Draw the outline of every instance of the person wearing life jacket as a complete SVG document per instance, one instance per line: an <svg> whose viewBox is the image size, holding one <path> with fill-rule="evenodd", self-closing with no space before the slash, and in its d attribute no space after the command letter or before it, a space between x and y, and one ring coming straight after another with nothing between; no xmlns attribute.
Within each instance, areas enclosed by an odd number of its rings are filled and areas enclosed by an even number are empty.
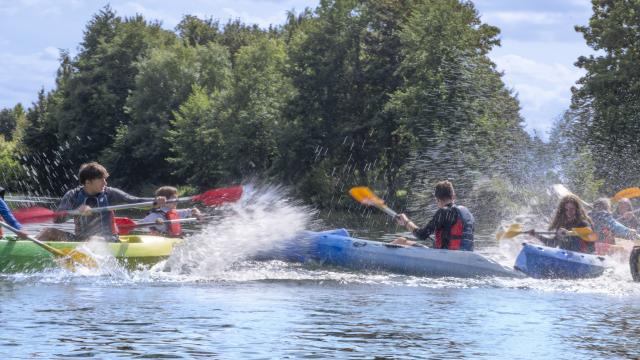
<svg viewBox="0 0 640 360"><path fill-rule="evenodd" d="M627 198L621 198L618 202L614 216L618 222L631 229L637 230L640 226L640 222L636 216L630 200Z"/></svg>
<svg viewBox="0 0 640 360"><path fill-rule="evenodd" d="M77 210L81 216L74 216L75 234L53 228L45 228L37 237L43 241L85 241L94 236L102 237L109 242L118 242L118 231L112 211L93 212L92 208L123 204L144 202L153 200L163 205L166 198L143 198L130 195L119 189L107 186L107 179L109 174L103 166L96 162L82 164L78 174L78 178L81 185L66 192L56 210L58 213L70 210ZM68 216L58 216L53 221L57 223L61 223L67 220Z"/></svg>
<svg viewBox="0 0 640 360"><path fill-rule="evenodd" d="M20 231L16 233L20 238L26 238L29 236L26 232L22 231L22 226L16 219L13 214L4 200L5 192L4 188L0 187L0 216L2 217L2 221L14 228L20 230ZM2 227L0 227L0 238L3 234Z"/></svg>
<svg viewBox="0 0 640 360"><path fill-rule="evenodd" d="M421 240L426 240L431 234L435 234L435 238L433 248L440 249L473 251L474 247L474 229L475 221L473 215L466 207L455 204L455 193L452 183L448 181L442 181L436 184L434 193L438 209L428 224L421 228L416 225L404 214L398 215L397 220L398 224L405 226L417 238ZM402 245L415 245L415 242L402 238L398 238L391 243Z"/></svg>
<svg viewBox="0 0 640 360"><path fill-rule="evenodd" d="M625 239L634 240L638 237L637 231L624 225L615 219L611 211L611 204L609 198L600 198L593 203L593 210L588 215L592 220L594 227L594 231L598 234L598 239L595 245L597 255L603 255L608 254L611 246L616 244L616 237Z"/></svg>
<svg viewBox="0 0 640 360"><path fill-rule="evenodd" d="M152 234L174 237L178 237L182 235L182 229L179 220L190 217L201 218L201 213L197 208L177 209L177 202L173 201L177 199L178 192L176 188L171 186L164 186L157 189L155 193L156 197L163 197L168 201L162 206L155 206L145 218L140 222L145 223L157 222L158 224L149 227Z"/></svg>
<svg viewBox="0 0 640 360"><path fill-rule="evenodd" d="M551 247L557 247L567 250L591 254L595 253L595 238L586 240L579 236L571 235L569 232L574 228L587 228L593 232L593 225L592 221L587 215L578 197L572 194L562 197L558 206L551 224L548 229L556 232L554 237L550 238L544 236L537 233L533 230L528 231L529 235L533 236L539 240L545 245Z"/></svg>

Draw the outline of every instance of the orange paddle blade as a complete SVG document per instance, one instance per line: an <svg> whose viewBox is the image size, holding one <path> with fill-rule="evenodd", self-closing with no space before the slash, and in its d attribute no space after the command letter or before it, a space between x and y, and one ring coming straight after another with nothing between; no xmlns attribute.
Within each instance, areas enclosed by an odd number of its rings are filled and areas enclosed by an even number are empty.
<svg viewBox="0 0 640 360"><path fill-rule="evenodd" d="M354 187L349 190L349 194L357 201L365 205L372 205L377 207L381 207L385 206L384 201L374 194L372 190L367 187L362 186L358 187Z"/></svg>
<svg viewBox="0 0 640 360"><path fill-rule="evenodd" d="M640 197L640 187L633 187L629 188L626 188L616 193L612 199L615 203L623 198L629 198L629 199L633 198Z"/></svg>

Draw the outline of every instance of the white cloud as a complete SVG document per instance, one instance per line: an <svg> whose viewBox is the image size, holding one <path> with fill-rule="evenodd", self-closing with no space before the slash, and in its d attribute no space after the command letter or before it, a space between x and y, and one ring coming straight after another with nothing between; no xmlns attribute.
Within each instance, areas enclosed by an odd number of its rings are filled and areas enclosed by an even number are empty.
<svg viewBox="0 0 640 360"><path fill-rule="evenodd" d="M495 57L493 60L496 64L499 70L503 70L509 77L520 77L537 82L545 83L554 86L563 86L568 88L585 73L584 71L575 67L570 67L564 64L551 62L547 63L537 61L514 54L507 54L507 55Z"/></svg>
<svg viewBox="0 0 640 360"><path fill-rule="evenodd" d="M0 107L13 107L17 102L21 102L28 107L35 97L34 95L40 88L44 87L48 89L52 88L55 80L55 76L58 66L57 53L54 57L51 47L39 52L27 55L19 55L12 53L5 52L0 54Z"/></svg>
<svg viewBox="0 0 640 360"><path fill-rule="evenodd" d="M180 21L181 17L169 13L165 11L161 11L153 9L148 8L141 4L137 2L127 2L121 5L113 5L114 10L121 16L132 16L137 14L141 14L148 20L159 20L163 22L164 27L172 28L176 26Z"/></svg>
<svg viewBox="0 0 640 360"><path fill-rule="evenodd" d="M281 24L285 19L285 11L278 15L264 16L255 16L243 11L238 11L234 9L230 8L222 8L223 13L227 15L233 19L240 18L244 23L249 24L256 24L263 28L267 28L269 25L276 24Z"/></svg>
<svg viewBox="0 0 640 360"><path fill-rule="evenodd" d="M570 89L580 77L584 74L584 70L556 62L545 62L514 54L499 55L492 58L499 70L504 72L503 79L508 87L512 88L518 95L522 109L521 114L525 120L527 129L540 131L544 136L550 130L554 122L563 112L569 108L571 97Z"/></svg>
<svg viewBox="0 0 640 360"><path fill-rule="evenodd" d="M490 11L482 14L483 21L490 23L524 24L549 25L561 23L567 16L567 14L556 12L519 11Z"/></svg>
<svg viewBox="0 0 640 360"><path fill-rule="evenodd" d="M586 10L591 10L592 6L592 4L590 0L565 0L568 1L571 5L582 8Z"/></svg>
<svg viewBox="0 0 640 360"><path fill-rule="evenodd" d="M35 14L40 16L55 15L61 15L72 9L76 9L84 5L81 0L20 0L10 1L0 0L0 14L4 15L13 16L20 14L18 13Z"/></svg>

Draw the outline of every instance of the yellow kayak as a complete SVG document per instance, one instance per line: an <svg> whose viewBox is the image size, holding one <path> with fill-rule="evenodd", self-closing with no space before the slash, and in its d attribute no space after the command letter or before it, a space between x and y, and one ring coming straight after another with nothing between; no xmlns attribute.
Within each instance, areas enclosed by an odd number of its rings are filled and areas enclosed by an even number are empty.
<svg viewBox="0 0 640 360"><path fill-rule="evenodd" d="M120 242L100 243L99 247L105 254L99 253L99 255L112 255L124 266L132 268L141 265L152 265L170 256L174 247L181 239L149 235L125 235L120 237ZM46 269L59 267L51 253L29 240L19 240L12 236L5 236L0 239L0 272L5 273L28 272L40 271ZM95 249L94 245L84 242L44 242L57 249L65 249L86 248Z"/></svg>

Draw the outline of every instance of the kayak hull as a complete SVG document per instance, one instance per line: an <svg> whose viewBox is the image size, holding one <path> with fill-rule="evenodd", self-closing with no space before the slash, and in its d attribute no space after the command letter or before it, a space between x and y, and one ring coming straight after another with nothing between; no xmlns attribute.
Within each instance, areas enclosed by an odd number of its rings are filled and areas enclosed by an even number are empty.
<svg viewBox="0 0 640 360"><path fill-rule="evenodd" d="M274 251L260 255L261 259L273 259L300 262L311 262L357 270L380 271L409 275L432 277L447 277L468 278L496 276L503 277L525 277L521 273L501 265L476 253L467 251L454 251L411 246L408 247L350 237L347 231L343 229L317 233L310 233L303 237L297 239Z"/></svg>
<svg viewBox="0 0 640 360"><path fill-rule="evenodd" d="M604 258L600 256L576 252L544 246L524 243L521 251L516 259L514 268L533 278L546 279L552 278L569 279L594 278L602 275L605 268Z"/></svg>
<svg viewBox="0 0 640 360"><path fill-rule="evenodd" d="M152 265L168 257L179 239L145 235L128 235L120 237L121 241L116 243L101 243L99 250L115 257L123 265L129 268L134 268L141 265ZM0 273L35 272L59 267L53 255L33 242L26 240L18 240L13 237L7 236L0 239ZM95 247L84 242L45 242L56 249L73 249L87 247L91 249Z"/></svg>

